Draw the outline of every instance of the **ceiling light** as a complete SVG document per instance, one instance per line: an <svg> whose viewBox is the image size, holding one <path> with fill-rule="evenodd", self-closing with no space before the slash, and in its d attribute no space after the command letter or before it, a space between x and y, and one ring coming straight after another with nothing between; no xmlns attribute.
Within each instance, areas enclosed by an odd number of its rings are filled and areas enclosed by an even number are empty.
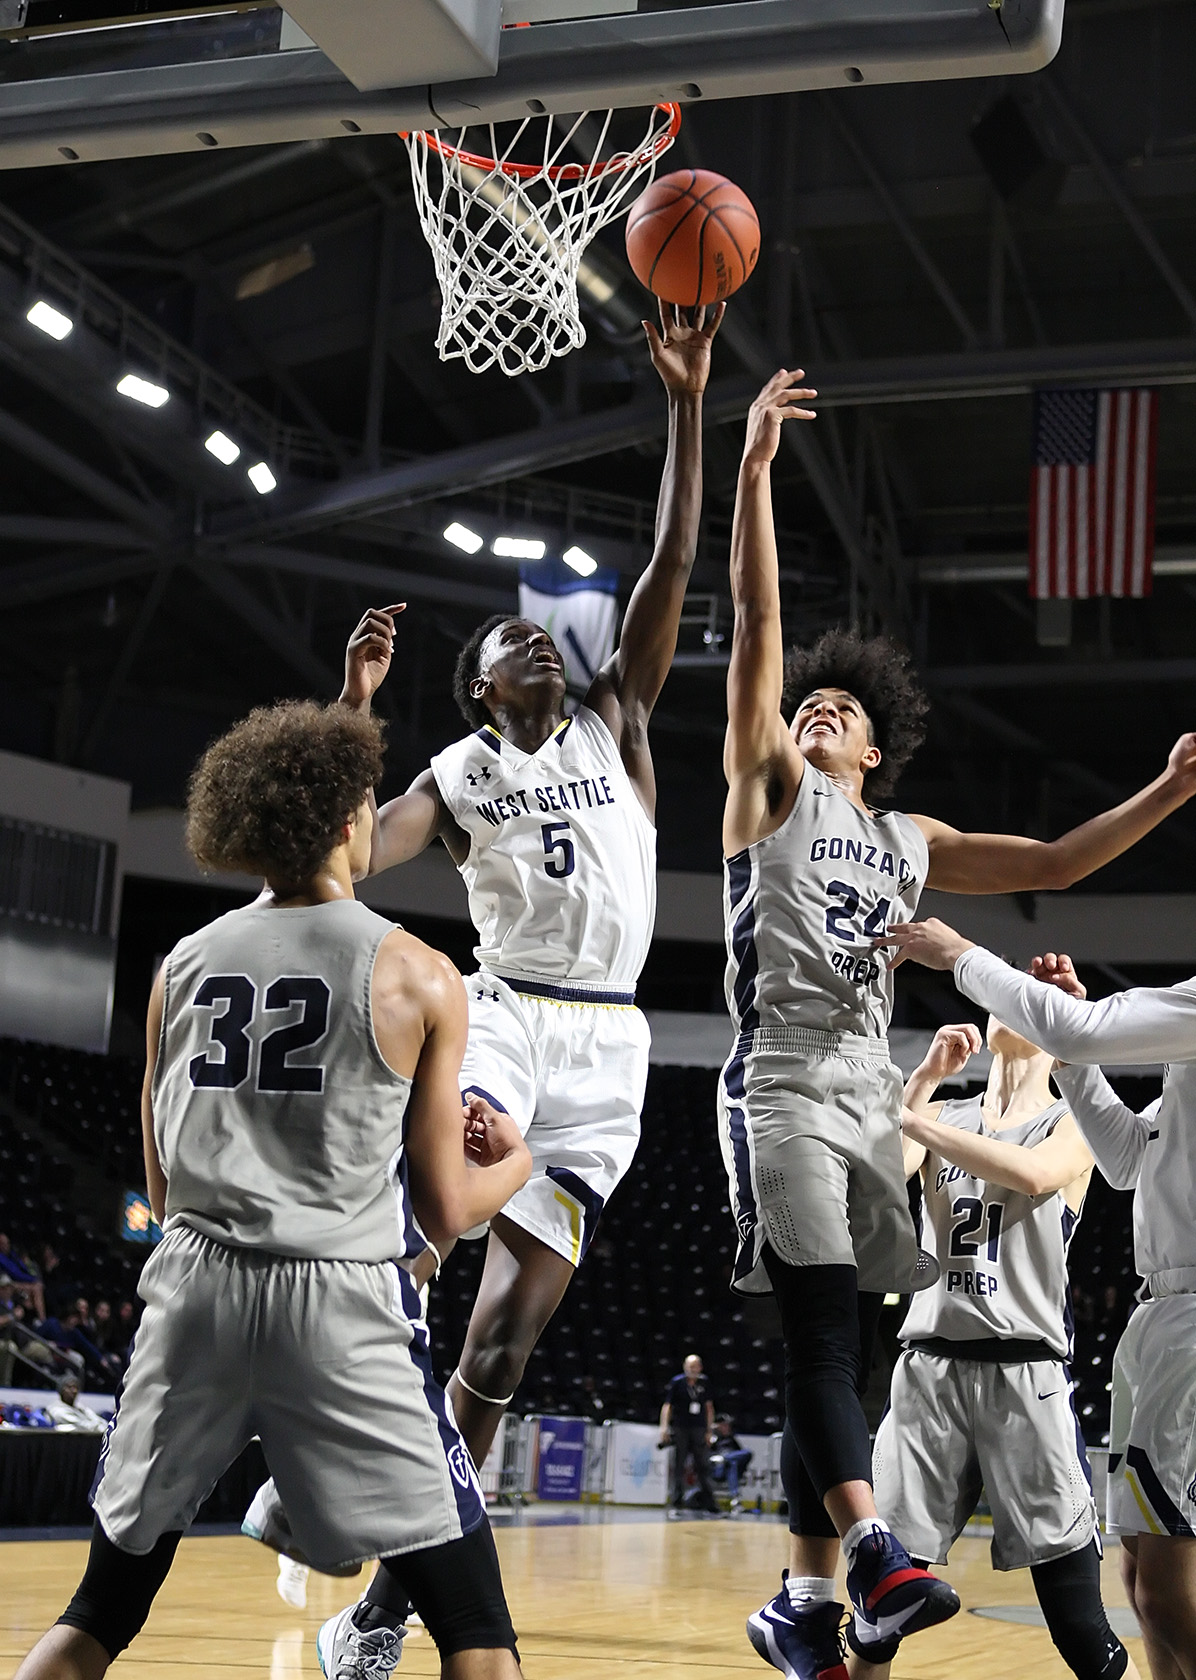
<svg viewBox="0 0 1196 1680"><path fill-rule="evenodd" d="M159 408L167 402L170 393L164 387L157 385L130 372L120 380L116 388L119 393L152 408Z"/></svg>
<svg viewBox="0 0 1196 1680"><path fill-rule="evenodd" d="M240 447L224 433L217 429L205 440L204 447L224 465L231 465L236 462L241 453Z"/></svg>
<svg viewBox="0 0 1196 1680"><path fill-rule="evenodd" d="M582 577L589 577L597 570L598 562L581 548L574 544L562 554L563 561Z"/></svg>
<svg viewBox="0 0 1196 1680"><path fill-rule="evenodd" d="M72 332L74 324L70 318L43 300L38 299L27 312L26 319L33 325L56 340L62 341Z"/></svg>
<svg viewBox="0 0 1196 1680"><path fill-rule="evenodd" d="M472 554L477 552L483 545L484 538L462 524L454 521L447 526L442 533L445 540L467 553Z"/></svg>
<svg viewBox="0 0 1196 1680"><path fill-rule="evenodd" d="M499 557L524 560L538 560L543 558L547 546L542 540L501 536L494 539L492 545L492 552Z"/></svg>
<svg viewBox="0 0 1196 1680"><path fill-rule="evenodd" d="M249 468L247 476L255 489L261 494L271 493L277 486L277 481L269 466L264 461L260 461L253 466Z"/></svg>

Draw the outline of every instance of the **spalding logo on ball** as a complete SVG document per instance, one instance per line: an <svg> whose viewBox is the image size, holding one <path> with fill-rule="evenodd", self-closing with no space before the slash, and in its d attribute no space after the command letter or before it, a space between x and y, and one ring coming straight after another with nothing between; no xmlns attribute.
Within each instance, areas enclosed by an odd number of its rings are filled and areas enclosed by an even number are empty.
<svg viewBox="0 0 1196 1680"><path fill-rule="evenodd" d="M736 292L752 273L758 257L761 236L757 214L746 194L727 178L707 170L684 169L656 179L631 206L626 225L626 246L629 263L640 282L665 302L687 307L718 302Z"/></svg>

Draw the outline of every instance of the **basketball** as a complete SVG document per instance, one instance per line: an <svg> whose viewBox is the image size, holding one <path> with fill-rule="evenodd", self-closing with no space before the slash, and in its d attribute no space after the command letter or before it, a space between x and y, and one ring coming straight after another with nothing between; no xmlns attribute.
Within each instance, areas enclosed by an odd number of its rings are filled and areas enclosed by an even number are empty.
<svg viewBox="0 0 1196 1680"><path fill-rule="evenodd" d="M711 171L684 169L659 178L633 203L626 224L626 246L629 263L640 282L665 302L687 307L713 303L736 293L753 271L760 250L760 231L757 213L745 193L727 178Z"/></svg>

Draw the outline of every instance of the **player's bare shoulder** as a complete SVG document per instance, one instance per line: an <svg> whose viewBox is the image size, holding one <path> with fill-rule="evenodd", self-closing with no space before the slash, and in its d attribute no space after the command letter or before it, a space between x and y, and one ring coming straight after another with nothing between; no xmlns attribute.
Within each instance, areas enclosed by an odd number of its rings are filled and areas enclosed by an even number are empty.
<svg viewBox="0 0 1196 1680"><path fill-rule="evenodd" d="M373 1026L382 1055L396 1071L412 1076L427 1037L440 1027L460 1027L463 1035L466 1012L464 985L458 970L446 956L400 927L382 939L375 964L371 993Z"/></svg>

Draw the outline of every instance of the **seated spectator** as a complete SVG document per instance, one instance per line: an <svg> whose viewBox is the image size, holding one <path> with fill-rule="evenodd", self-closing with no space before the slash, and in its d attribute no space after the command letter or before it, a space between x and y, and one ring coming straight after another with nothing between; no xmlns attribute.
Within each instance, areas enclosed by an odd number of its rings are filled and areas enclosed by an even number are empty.
<svg viewBox="0 0 1196 1680"><path fill-rule="evenodd" d="M90 1408L78 1402L79 1388L77 1380L71 1375L62 1379L57 1386L58 1399L50 1403L47 1410L56 1428L61 1431L80 1433L104 1433L108 1427L106 1419Z"/></svg>
<svg viewBox="0 0 1196 1680"><path fill-rule="evenodd" d="M83 1335L94 1343L96 1339L96 1325L91 1313L90 1302L84 1297L80 1296L73 1302L73 1308L79 1319L79 1328Z"/></svg>
<svg viewBox="0 0 1196 1680"><path fill-rule="evenodd" d="M92 1340L105 1353L118 1353L117 1343L119 1335L118 1321L113 1316L111 1304L106 1300L97 1300L94 1311Z"/></svg>
<svg viewBox="0 0 1196 1680"><path fill-rule="evenodd" d="M113 1351L120 1353L127 1363L131 1345L137 1328L138 1314L134 1302L127 1300L121 1302L117 1315L117 1331Z"/></svg>
<svg viewBox="0 0 1196 1680"><path fill-rule="evenodd" d="M11 1387L14 1363L19 1360L26 1365L32 1365L52 1378L60 1374L67 1368L67 1356L36 1335L24 1322L24 1307L0 1290L0 1387Z"/></svg>
<svg viewBox="0 0 1196 1680"><path fill-rule="evenodd" d="M0 1277L5 1277L11 1281L15 1294L31 1308L37 1318L45 1317L45 1301L42 1283L28 1262L14 1253L9 1237L0 1232Z"/></svg>
<svg viewBox="0 0 1196 1680"><path fill-rule="evenodd" d="M121 1361L113 1355L103 1353L82 1331L78 1312L72 1308L62 1313L60 1317L49 1316L34 1327L42 1338L63 1351L77 1370L89 1369L96 1380L103 1386L114 1386L121 1373Z"/></svg>
<svg viewBox="0 0 1196 1680"><path fill-rule="evenodd" d="M726 1481L733 1511L739 1509L741 1504L739 1496L740 1478L746 1471L753 1455L750 1451L743 1448L733 1432L733 1420L728 1414L720 1414L716 1420L715 1431L711 1438L711 1453L710 1460L712 1481Z"/></svg>

